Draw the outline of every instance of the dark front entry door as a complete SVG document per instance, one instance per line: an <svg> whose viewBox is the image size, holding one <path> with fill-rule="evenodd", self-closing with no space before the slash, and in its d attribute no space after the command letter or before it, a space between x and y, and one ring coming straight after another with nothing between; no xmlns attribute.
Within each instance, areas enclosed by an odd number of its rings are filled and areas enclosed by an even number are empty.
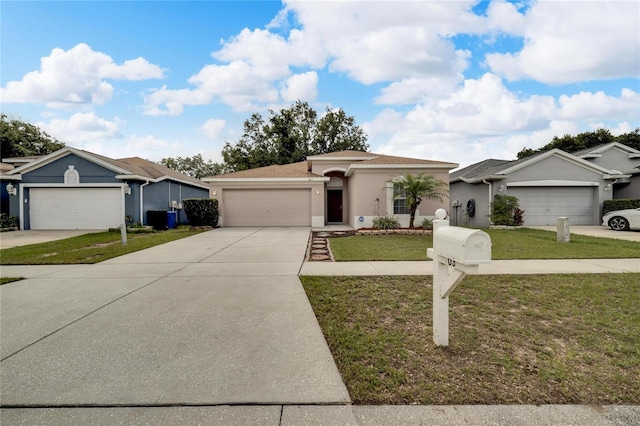
<svg viewBox="0 0 640 426"><path fill-rule="evenodd" d="M327 222L332 223L343 223L343 217L342 213L343 209L342 204L342 190L328 190L327 193L328 209L328 213Z"/></svg>

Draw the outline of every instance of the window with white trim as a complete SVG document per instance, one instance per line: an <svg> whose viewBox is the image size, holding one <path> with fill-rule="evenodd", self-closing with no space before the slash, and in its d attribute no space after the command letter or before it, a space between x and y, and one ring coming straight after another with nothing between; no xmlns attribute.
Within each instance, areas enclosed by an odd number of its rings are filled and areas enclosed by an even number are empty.
<svg viewBox="0 0 640 426"><path fill-rule="evenodd" d="M403 191L400 190L397 185L394 185L393 192L393 214L410 214L410 210L406 203L406 196Z"/></svg>
<svg viewBox="0 0 640 426"><path fill-rule="evenodd" d="M78 184L80 183L79 174L74 165L69 165L67 170L65 171L64 176L64 183L67 184Z"/></svg>

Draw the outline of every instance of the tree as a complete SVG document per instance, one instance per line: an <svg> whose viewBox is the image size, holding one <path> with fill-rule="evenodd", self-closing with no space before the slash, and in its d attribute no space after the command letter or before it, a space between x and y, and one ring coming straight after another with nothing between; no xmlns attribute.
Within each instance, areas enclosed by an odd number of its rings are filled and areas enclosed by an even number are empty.
<svg viewBox="0 0 640 426"><path fill-rule="evenodd" d="M254 113L244 124L244 132L241 138L234 144L227 142L222 151L224 162L229 171L237 171L277 164L287 164L302 161L308 156L343 150L354 150L367 151L366 134L355 123L355 119L346 115L343 110L327 110L319 120L317 112L307 103L299 101L290 107L276 112L271 109L269 118L266 122L260 114Z"/></svg>
<svg viewBox="0 0 640 426"><path fill-rule="evenodd" d="M407 206L410 210L410 218L409 227L414 228L415 213L423 198L441 201L448 196L448 184L429 175L421 173L417 175L405 174L394 179L394 188L396 192L396 198L404 198Z"/></svg>
<svg viewBox="0 0 640 426"><path fill-rule="evenodd" d="M5 158L35 156L46 155L64 147L65 144L54 138L36 126L16 119L9 119L6 114L0 114L0 158Z"/></svg>
<svg viewBox="0 0 640 426"><path fill-rule="evenodd" d="M203 177L217 175L225 172L223 164L214 163L212 160L205 161L202 157L200 153L191 157L178 157L174 158L170 157L162 159L159 164L198 179Z"/></svg>
<svg viewBox="0 0 640 426"><path fill-rule="evenodd" d="M554 136L551 142L544 146L536 150L524 147L517 155L518 159L525 158L535 154L548 151L554 149L559 149L571 153L584 149L615 142L621 143L635 149L640 149L640 128L637 128L632 132L615 136L607 129L600 128L595 131L581 133L574 136L567 134L561 137Z"/></svg>

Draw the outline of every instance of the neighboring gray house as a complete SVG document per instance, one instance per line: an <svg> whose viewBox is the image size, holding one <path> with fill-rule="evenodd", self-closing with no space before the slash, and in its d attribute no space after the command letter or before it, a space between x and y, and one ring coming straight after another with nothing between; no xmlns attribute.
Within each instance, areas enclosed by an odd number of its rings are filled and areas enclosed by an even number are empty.
<svg viewBox="0 0 640 426"><path fill-rule="evenodd" d="M615 198L640 198L640 183L638 171L640 152L624 145L613 143L572 154L556 149L515 161L489 159L453 172L450 176L451 223L476 227L490 227L490 204L496 194L516 196L524 213L525 225L556 225L558 217L569 217L572 225L600 225L603 201ZM466 211L475 213L467 216Z"/></svg>
<svg viewBox="0 0 640 426"><path fill-rule="evenodd" d="M8 200L9 213L20 218L20 229L105 229L119 226L127 220L146 224L148 210L177 210L177 223L187 223L181 203L185 198L209 198L209 187L204 182L138 157L126 158L116 160L78 149L66 147L47 155L33 160L3 173L0 177L2 182L3 204ZM10 195L7 186L12 190Z"/></svg>
<svg viewBox="0 0 640 426"><path fill-rule="evenodd" d="M613 181L613 199L640 199L640 151L619 143L610 143L571 153L574 155L587 160L593 163L612 170L612 172L627 176Z"/></svg>

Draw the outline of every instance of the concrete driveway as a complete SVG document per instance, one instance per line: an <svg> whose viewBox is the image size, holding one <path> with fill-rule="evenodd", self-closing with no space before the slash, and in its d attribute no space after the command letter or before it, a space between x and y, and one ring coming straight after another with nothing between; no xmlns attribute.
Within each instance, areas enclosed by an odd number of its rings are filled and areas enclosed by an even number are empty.
<svg viewBox="0 0 640 426"><path fill-rule="evenodd" d="M93 265L80 265L39 271L36 277L1 286L2 360L0 364L2 417L12 424L35 419L46 411L16 409L22 407L149 407L301 404L340 405L350 403L349 397L297 275L305 258L309 232L307 228L222 228ZM248 411L264 420L261 410ZM263 408L264 416L273 416L272 410Z"/></svg>

